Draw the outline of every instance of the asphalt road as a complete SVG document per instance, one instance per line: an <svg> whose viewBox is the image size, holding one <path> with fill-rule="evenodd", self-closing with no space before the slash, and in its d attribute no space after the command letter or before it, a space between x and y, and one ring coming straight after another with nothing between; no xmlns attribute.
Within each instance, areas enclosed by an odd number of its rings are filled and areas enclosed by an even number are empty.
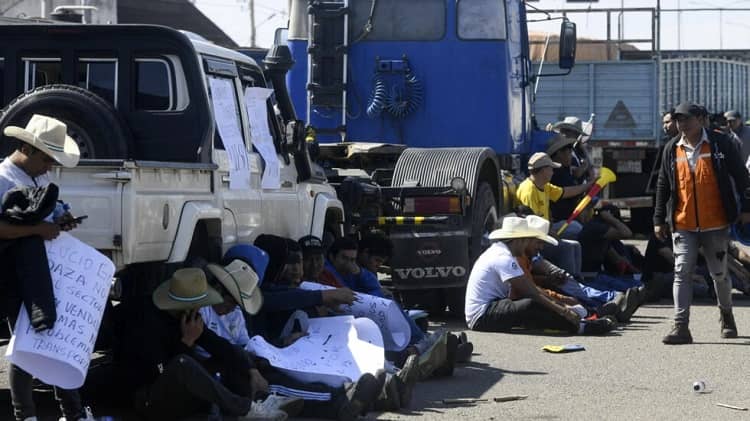
<svg viewBox="0 0 750 421"><path fill-rule="evenodd" d="M367 417L386 420L405 419L550 420L611 419L645 420L719 420L750 419L750 411L741 411L720 407L717 402L750 409L750 382L748 376L750 349L750 297L735 293L735 315L740 335L738 339L720 339L717 311L714 301L696 301L692 309L691 328L695 344L680 346L664 346L660 339L671 327L672 303L666 300L641 307L628 324L605 336L596 337L531 334L467 333L476 347L472 362L457 368L452 378L428 381L418 384L410 407L396 413L371 414ZM0 358L0 420L10 419L11 412L5 359ZM489 402L461 405L446 405L440 402L448 398L489 399L510 395L528 395L526 400L501 403ZM43 421L57 419L50 391L39 390L35 395ZM97 416L110 415L126 420L134 419L128 410L110 408L99 399L91 403ZM586 351L564 354L552 354L541 351L543 345L582 344ZM456 321L436 321L432 327L443 325L455 331L463 330L463 324ZM697 394L691 390L694 381L704 381L709 393ZM96 388L101 393L107 393L106 377L103 386Z"/></svg>

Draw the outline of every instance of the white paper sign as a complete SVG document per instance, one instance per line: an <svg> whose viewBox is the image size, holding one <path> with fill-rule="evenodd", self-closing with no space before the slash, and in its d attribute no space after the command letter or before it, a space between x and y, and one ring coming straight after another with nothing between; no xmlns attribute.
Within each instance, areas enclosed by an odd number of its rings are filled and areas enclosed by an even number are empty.
<svg viewBox="0 0 750 421"><path fill-rule="evenodd" d="M408 345L411 337L411 329L406 317L400 307L392 300L366 294L356 293L355 294L357 300L351 306L345 305L340 306L340 311L346 314L367 318L373 321L379 327L383 337L385 349L389 351L401 351ZM300 288L310 290L334 289L332 287L312 282L304 282L300 284Z"/></svg>
<svg viewBox="0 0 750 421"><path fill-rule="evenodd" d="M209 77L210 89L216 124L224 146L229 158L229 175L230 181L229 188L233 190L240 189L250 189L250 164L248 154L243 142L239 112L232 79Z"/></svg>
<svg viewBox="0 0 750 421"><path fill-rule="evenodd" d="M321 382L338 388L345 382L355 382L364 372L373 374L384 367L384 354L382 337L377 326L371 320L363 318L356 319L351 316L310 318L308 335L299 339L287 348L278 348L268 343L259 335L252 338L246 349L256 355L268 360L272 366L278 368L297 380L304 382Z"/></svg>
<svg viewBox="0 0 750 421"><path fill-rule="evenodd" d="M271 133L268 126L267 100L273 91L272 89L253 87L246 87L244 95L244 100L248 116L251 122L250 127L251 137L253 145L264 160L265 166L261 183L263 189L276 189L280 188L280 164Z"/></svg>
<svg viewBox="0 0 750 421"><path fill-rule="evenodd" d="M45 242L52 280L56 306L57 318L53 328L37 334L30 325L26 310L22 306L6 355L12 363L20 367L45 383L68 389L80 388L85 380L115 268L114 264L105 256L64 231L57 239Z"/></svg>

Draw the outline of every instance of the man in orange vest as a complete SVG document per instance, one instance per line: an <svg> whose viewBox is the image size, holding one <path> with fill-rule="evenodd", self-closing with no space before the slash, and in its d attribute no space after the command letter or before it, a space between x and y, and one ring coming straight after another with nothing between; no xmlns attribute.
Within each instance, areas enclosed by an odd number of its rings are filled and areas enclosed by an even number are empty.
<svg viewBox="0 0 750 421"><path fill-rule="evenodd" d="M691 276L701 247L713 280L720 312L721 334L722 338L737 338L737 330L732 311L731 284L727 276L727 245L729 241L729 226L739 220L743 223L750 221L750 199L746 191L750 185L750 178L731 140L723 134L703 129L706 117L704 108L691 103L684 103L675 108L673 115L680 133L665 145L657 183L654 213L654 232L656 237L662 240L666 239L671 228L675 259L673 295L675 310L674 327L663 339L664 344L692 344L692 337L688 328L692 289Z"/></svg>

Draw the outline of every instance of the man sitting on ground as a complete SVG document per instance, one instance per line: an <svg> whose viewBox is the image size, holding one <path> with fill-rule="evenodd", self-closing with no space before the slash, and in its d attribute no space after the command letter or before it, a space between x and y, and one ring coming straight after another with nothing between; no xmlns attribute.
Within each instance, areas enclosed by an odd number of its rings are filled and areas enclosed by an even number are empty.
<svg viewBox="0 0 750 421"><path fill-rule="evenodd" d="M472 269L467 286L466 301L466 321L471 330L502 332L509 332L516 327L563 330L571 333L600 334L610 331L614 326L611 320L601 319L590 321L583 321L578 313L568 306L558 304L541 293L525 275L516 258L525 255L530 243L541 241L554 245L558 242L546 233L529 227L529 219L538 217L530 216L526 218L508 217L503 219L502 228L491 233L490 240L497 240L479 258ZM517 300L509 299L511 289L517 292L521 298Z"/></svg>
<svg viewBox="0 0 750 421"><path fill-rule="evenodd" d="M133 300L118 306L121 346L114 355L121 384L134 393L135 409L142 416L149 420L181 419L207 413L213 405L223 414L242 420L256 419L283 420L287 418L287 414L278 409L255 403L249 393L253 385L257 386L265 383L244 351L207 329L199 312L200 307L218 304L223 301L221 295L207 284L205 273L200 268L178 269L172 277L157 288L147 300ZM220 371L234 371L236 384L226 386L212 375L201 362L196 350L198 346L213 356Z"/></svg>

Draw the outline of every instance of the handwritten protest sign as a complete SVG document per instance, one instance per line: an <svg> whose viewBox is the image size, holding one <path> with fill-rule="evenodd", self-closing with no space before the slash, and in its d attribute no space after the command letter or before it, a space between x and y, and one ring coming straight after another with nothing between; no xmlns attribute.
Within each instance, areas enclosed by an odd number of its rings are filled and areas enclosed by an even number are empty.
<svg viewBox="0 0 750 421"><path fill-rule="evenodd" d="M308 335L299 339L286 348L278 348L268 343L259 335L252 338L246 349L269 361L271 365L285 372L290 376L302 382L321 382L337 388L345 382L356 381L364 373L374 374L384 366L384 354L382 337L378 328L373 321L365 318L356 319L352 316L309 318Z"/></svg>
<svg viewBox="0 0 750 421"><path fill-rule="evenodd" d="M248 154L243 140L239 115L239 107L236 97L232 79L209 77L212 103L214 108L215 122L225 150L229 158L229 188L233 190L244 189L250 189L250 163Z"/></svg>
<svg viewBox="0 0 750 421"><path fill-rule="evenodd" d="M250 128L252 141L253 145L264 160L265 166L262 178L262 189L275 189L280 188L280 164L277 153L268 124L268 115L267 100L274 91L271 89L256 87L246 87L244 95L244 101L247 113L251 123Z"/></svg>
<svg viewBox="0 0 750 421"><path fill-rule="evenodd" d="M384 346L387 351L401 351L408 345L411 335L411 330L405 315L399 306L392 300L366 294L356 293L356 301L350 306L344 305L340 306L340 311L344 314L349 314L359 317L367 318L375 322L380 329L384 340ZM303 289L312 290L332 289L332 287L312 282L303 282L299 287Z"/></svg>
<svg viewBox="0 0 750 421"><path fill-rule="evenodd" d="M64 231L57 239L45 242L56 304L57 318L53 328L37 334L30 325L27 313L22 307L6 355L10 361L45 383L68 389L80 388L84 383L115 269L114 265L108 258Z"/></svg>

